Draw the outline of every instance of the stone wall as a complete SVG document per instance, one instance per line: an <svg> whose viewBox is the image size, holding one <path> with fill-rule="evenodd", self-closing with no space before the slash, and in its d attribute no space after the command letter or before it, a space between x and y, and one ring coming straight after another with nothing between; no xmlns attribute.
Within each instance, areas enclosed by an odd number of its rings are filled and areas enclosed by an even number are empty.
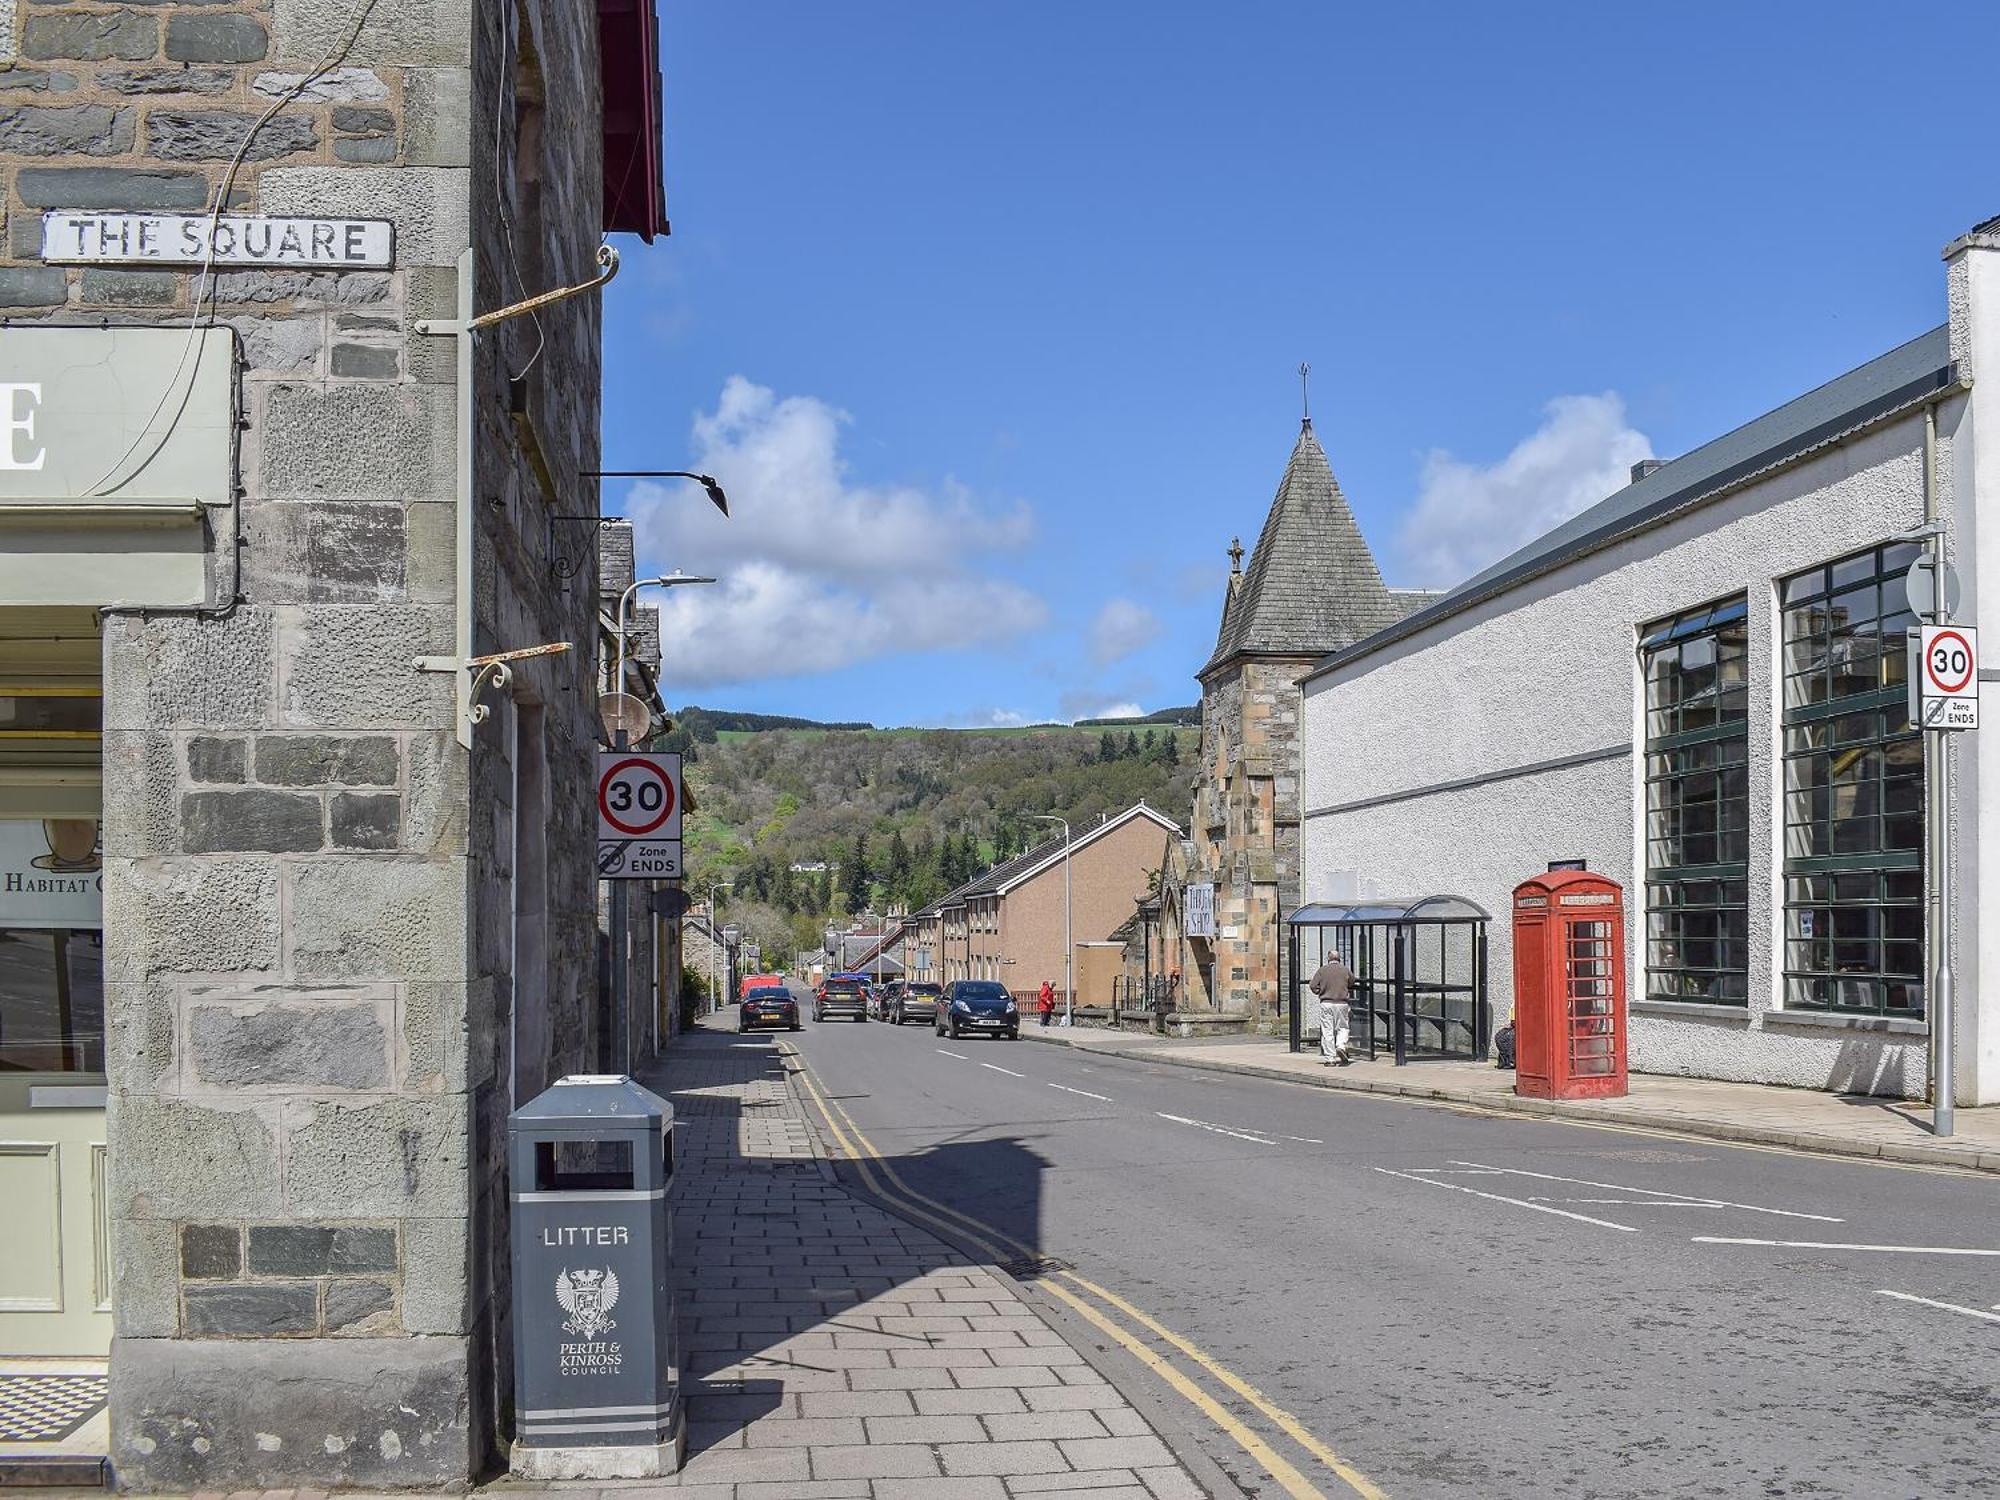
<svg viewBox="0 0 2000 1500"><path fill-rule="evenodd" d="M1212 943L1170 932L1170 941L1187 943L1188 1005L1250 1015L1262 1024L1276 1018L1288 978L1281 916L1299 903L1299 680L1312 663L1306 658L1242 657L1227 663L1203 681L1202 779L1197 788L1187 880L1215 882L1217 936ZM1204 960L1213 961L1214 987L1210 994L1201 975Z"/></svg>
<svg viewBox="0 0 2000 1500"><path fill-rule="evenodd" d="M466 248L482 309L589 275L600 234L595 9L581 0L377 0L345 58L257 134L229 198L246 211L388 217L397 227L392 271L221 271L213 311L238 336L242 365L240 537L211 537L212 612L109 615L105 624L105 924L114 1300L113 1451L122 1483L143 1490L302 1483L378 1487L459 1482L493 1462L509 1411L504 1120L518 1086L592 1064L596 1022L589 786L595 577L565 582L549 569L550 515L593 511L600 321L594 296L501 327L476 344L474 652L567 640L572 654L525 668L466 753L458 742L452 678L411 664L455 649L456 339L417 334L415 320L456 315ZM0 316L54 323L186 321L197 277L176 269L57 268L37 264L42 209L205 209L248 125L329 52L359 13L351 0L252 0L146 5L38 2L0 8ZM530 974L517 963L518 788L526 759L541 765L541 937ZM545 1044L513 1057L516 1019Z"/></svg>

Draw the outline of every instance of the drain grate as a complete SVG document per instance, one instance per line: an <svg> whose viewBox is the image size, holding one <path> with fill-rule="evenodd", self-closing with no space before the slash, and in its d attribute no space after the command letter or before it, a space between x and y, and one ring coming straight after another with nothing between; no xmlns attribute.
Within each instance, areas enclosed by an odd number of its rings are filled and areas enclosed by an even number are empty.
<svg viewBox="0 0 2000 1500"><path fill-rule="evenodd" d="M100 1375L0 1375L0 1442L54 1442L67 1436L102 1409L107 1399L108 1378Z"/></svg>
<svg viewBox="0 0 2000 1500"><path fill-rule="evenodd" d="M1014 1279L1028 1281L1039 1279L1044 1276L1074 1269L1072 1263L1050 1256L1033 1255L1020 1257L1001 1264L999 1268Z"/></svg>

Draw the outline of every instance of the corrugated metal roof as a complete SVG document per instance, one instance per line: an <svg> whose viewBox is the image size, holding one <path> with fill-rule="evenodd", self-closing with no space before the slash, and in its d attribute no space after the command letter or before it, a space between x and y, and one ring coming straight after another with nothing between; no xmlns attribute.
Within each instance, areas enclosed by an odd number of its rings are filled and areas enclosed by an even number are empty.
<svg viewBox="0 0 2000 1500"><path fill-rule="evenodd" d="M1307 680L1360 659L1564 563L1724 494L1762 473L1803 456L1881 418L1915 406L1954 382L1947 326L1940 326L1659 468L1556 527L1398 623L1323 657Z"/></svg>

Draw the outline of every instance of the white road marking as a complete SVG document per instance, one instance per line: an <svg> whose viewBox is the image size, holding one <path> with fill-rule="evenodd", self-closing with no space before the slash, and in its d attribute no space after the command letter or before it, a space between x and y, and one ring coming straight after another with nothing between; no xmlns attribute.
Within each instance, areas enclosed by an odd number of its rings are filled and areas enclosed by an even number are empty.
<svg viewBox="0 0 2000 1500"><path fill-rule="evenodd" d="M965 1055L941 1049L934 1049L941 1054L959 1060L969 1060Z"/></svg>
<svg viewBox="0 0 2000 1500"><path fill-rule="evenodd" d="M1018 1078L1022 1078L1026 1075L990 1063L982 1062L979 1066Z"/></svg>
<svg viewBox="0 0 2000 1500"><path fill-rule="evenodd" d="M1453 1161L1455 1166L1498 1172L1535 1179L1637 1194L1647 1197L1691 1203L1713 1204L1768 1215L1839 1224L1845 1221L1838 1217L1772 1208L1722 1200L1709 1195L1657 1190L1629 1185L1574 1178L1521 1169L1493 1168L1488 1165L1464 1161Z"/></svg>
<svg viewBox="0 0 2000 1500"><path fill-rule="evenodd" d="M1510 1174L1501 1169L1482 1168L1476 1169L1463 1169L1414 1167L1409 1169L1413 1172L1429 1175L1442 1176L1501 1176Z"/></svg>
<svg viewBox="0 0 2000 1500"><path fill-rule="evenodd" d="M1102 1102L1114 1102L1107 1096L1050 1082L1049 1087L1096 1100Z"/></svg>
<svg viewBox="0 0 2000 1500"><path fill-rule="evenodd" d="M1893 1290L1878 1289L1877 1294L1905 1301L1962 1314L1977 1319L2000 1323L2000 1312L1989 1312Z"/></svg>
<svg viewBox="0 0 2000 1500"><path fill-rule="evenodd" d="M1300 1143L1319 1144L1324 1144L1324 1141L1318 1138L1306 1138L1287 1135L1282 1138Z"/></svg>
<svg viewBox="0 0 2000 1500"><path fill-rule="evenodd" d="M1721 1210L1729 1205L1710 1201L1693 1201L1683 1202L1670 1200L1575 1197L1558 1197L1550 1195L1530 1195L1527 1201L1609 1206L1624 1206L1667 1209Z"/></svg>
<svg viewBox="0 0 2000 1500"><path fill-rule="evenodd" d="M2000 1249L1851 1243L1789 1241L1749 1238L1732 1238L1695 1236L1693 1242L1759 1247L1798 1248L1825 1250L1848 1250L1883 1253L1922 1254L2000 1258Z"/></svg>
<svg viewBox="0 0 2000 1500"><path fill-rule="evenodd" d="M1487 1200L1496 1201L1623 1232L1639 1232L1637 1228L1572 1212L1542 1203L1490 1193L1453 1183L1441 1182L1433 1178L1378 1167L1370 1168L1377 1172L1429 1185L1442 1187Z"/></svg>
<svg viewBox="0 0 2000 1500"><path fill-rule="evenodd" d="M1276 1141L1265 1136L1251 1134L1207 1122L1200 1121L1164 1112L1155 1111L1157 1116L1173 1122L1191 1126L1238 1139L1265 1145L1277 1145Z"/></svg>

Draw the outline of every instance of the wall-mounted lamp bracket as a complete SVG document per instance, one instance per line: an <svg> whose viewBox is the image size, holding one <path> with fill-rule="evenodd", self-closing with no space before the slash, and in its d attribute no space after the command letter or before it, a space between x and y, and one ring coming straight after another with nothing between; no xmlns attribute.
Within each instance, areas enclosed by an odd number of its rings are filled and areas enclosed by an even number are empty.
<svg viewBox="0 0 2000 1500"><path fill-rule="evenodd" d="M565 653L572 649L572 642L562 641L470 658L461 665L468 676L464 686L465 718L468 728L484 722L490 716L490 706L477 700L486 689L503 690L510 686L514 675L512 663L524 660ZM417 671L455 673L461 669L458 657L420 656L412 660Z"/></svg>
<svg viewBox="0 0 2000 1500"><path fill-rule="evenodd" d="M620 262L617 250L603 243L594 257L601 273L590 281L556 289L482 314L476 314L475 261L470 247L460 253L458 264L458 319L419 319L414 326L419 335L457 338L455 629L454 656L416 658L417 670L452 672L456 685L456 737L463 748L471 749L473 728L487 717L487 708L474 702L479 690L512 680L507 661L520 659L520 654L504 653L500 659L478 658L472 654L474 577L474 498L472 490L476 416L474 407L475 379L472 333L550 305L603 288L617 275ZM536 655L568 649L566 643L531 649L521 654Z"/></svg>

